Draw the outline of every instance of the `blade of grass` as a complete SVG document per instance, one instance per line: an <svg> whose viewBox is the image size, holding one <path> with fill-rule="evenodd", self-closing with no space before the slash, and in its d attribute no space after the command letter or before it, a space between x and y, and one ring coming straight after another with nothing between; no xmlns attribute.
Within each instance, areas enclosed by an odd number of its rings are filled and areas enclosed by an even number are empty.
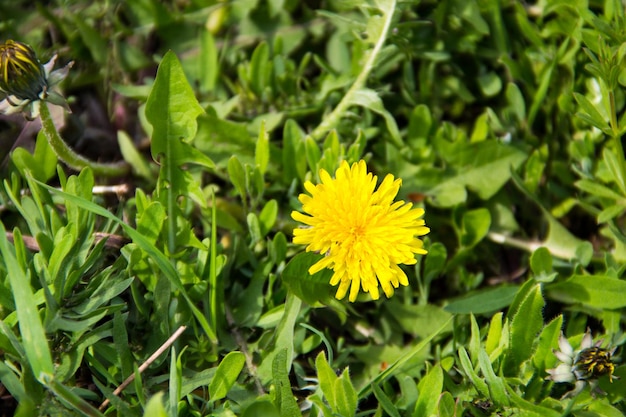
<svg viewBox="0 0 626 417"><path fill-rule="evenodd" d="M380 385L385 380L391 376L416 355L430 343L436 336L447 328L454 317L452 315L441 327L412 348L404 355L397 360L386 369L375 377L371 382L367 384L359 391L358 398L362 399L370 393L373 384Z"/></svg>
<svg viewBox="0 0 626 417"><path fill-rule="evenodd" d="M104 414L100 413L99 411L73 392L69 388L62 384L50 375L43 375L43 381L44 385L59 397L76 410L81 412L84 415L90 417L104 417Z"/></svg>
<svg viewBox="0 0 626 417"><path fill-rule="evenodd" d="M223 299L223 297L218 298L218 293L217 274L216 270L217 262L216 258L217 258L216 250L217 246L217 233L216 226L217 222L216 217L216 205L214 192L212 192L211 199L212 199L211 216L211 231L209 277L209 304L210 314L209 318L211 327L216 330L217 326L217 316L219 299ZM219 311L223 311L223 309L219 309Z"/></svg>
<svg viewBox="0 0 626 417"><path fill-rule="evenodd" d="M205 317L190 298L173 266L166 256L140 233L104 208L92 202L57 189L33 179L34 182L53 193L58 195L82 208L112 221L120 225L132 240L136 244L149 255L151 259L170 281L171 281L187 302L190 309L213 344L217 344L217 337L214 329L210 326Z"/></svg>
<svg viewBox="0 0 626 417"><path fill-rule="evenodd" d="M19 327L26 356L35 377L41 382L45 375L51 376L54 372L54 368L48 342L38 310L36 301L30 285L30 277L19 264L14 250L8 242L4 225L0 221L0 253L7 270L9 280L14 297ZM15 244L23 243L20 231L16 228L13 233Z"/></svg>

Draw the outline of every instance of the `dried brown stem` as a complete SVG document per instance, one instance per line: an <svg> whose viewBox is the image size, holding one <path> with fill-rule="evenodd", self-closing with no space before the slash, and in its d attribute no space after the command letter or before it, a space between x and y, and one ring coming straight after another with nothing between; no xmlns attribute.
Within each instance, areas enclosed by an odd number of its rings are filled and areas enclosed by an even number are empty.
<svg viewBox="0 0 626 417"><path fill-rule="evenodd" d="M148 358L138 369L139 375L146 369L165 351L170 347L179 336L183 333L187 326L180 326L167 340L163 345ZM133 372L113 393L113 395L117 396L135 379L135 375ZM109 403L109 399L107 399L100 405L99 410L103 411Z"/></svg>

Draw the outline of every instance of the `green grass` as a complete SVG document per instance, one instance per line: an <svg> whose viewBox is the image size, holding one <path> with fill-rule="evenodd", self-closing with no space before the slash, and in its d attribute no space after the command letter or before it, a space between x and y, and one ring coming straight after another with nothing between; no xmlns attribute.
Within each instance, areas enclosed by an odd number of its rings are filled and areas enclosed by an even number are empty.
<svg viewBox="0 0 626 417"><path fill-rule="evenodd" d="M75 61L60 87L73 113L51 103L41 107L42 127L18 114L0 116L0 396L0 416L432 416L545 416L609 417L626 415L626 369L622 364L626 299L626 164L621 138L626 131L626 21L620 0L526 3L510 0L454 0L397 2L392 0L303 2L287 0L213 2L107 1L88 2L55 0L34 7L27 1L0 2L0 40L11 39L30 44L43 64L58 53L58 68ZM310 276L307 269L321 258L291 241L305 181L318 182L321 168L332 174L344 160L351 164L363 159L380 181L388 174L403 180L398 198L425 209L427 255L418 255L416 265L402 265L410 284L377 301L362 292L354 303L335 299L329 269ZM578 375L585 373L585 388L573 395L574 383L545 379L556 365L561 333L577 351L587 330L602 344L594 361L577 364ZM163 344L182 326L186 327L170 346Z"/></svg>

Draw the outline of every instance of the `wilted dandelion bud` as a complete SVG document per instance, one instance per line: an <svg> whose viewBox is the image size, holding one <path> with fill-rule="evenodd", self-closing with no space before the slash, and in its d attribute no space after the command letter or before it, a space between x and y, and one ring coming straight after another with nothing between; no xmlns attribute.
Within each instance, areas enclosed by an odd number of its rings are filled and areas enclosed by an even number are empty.
<svg viewBox="0 0 626 417"><path fill-rule="evenodd" d="M56 59L56 54L47 64L41 64L35 52L30 46L23 43L11 40L0 44L0 98L4 100L0 101L0 112L8 114L24 111L29 118L35 118L39 113L40 101L45 100L53 104L62 106L69 111L67 104L62 96L51 89L66 77L73 63L70 63L63 68L51 72Z"/></svg>
<svg viewBox="0 0 626 417"><path fill-rule="evenodd" d="M45 71L43 66L39 61L33 49L24 43L8 40L4 44L0 44L0 89L8 95L13 96L21 100L30 100L32 101L40 99L40 95L47 90L47 83Z"/></svg>
<svg viewBox="0 0 626 417"><path fill-rule="evenodd" d="M588 383L592 388L592 393L601 392L597 387L598 379L607 374L611 382L618 377L612 374L616 368L612 358L616 348L610 349L600 347L603 341L594 343L589 328L583 338L579 349L575 350L562 333L559 338L559 350L554 352L559 362L555 368L545 370L549 375L545 378L558 383L566 382L575 384L574 390L565 393L564 398L573 397L579 394Z"/></svg>

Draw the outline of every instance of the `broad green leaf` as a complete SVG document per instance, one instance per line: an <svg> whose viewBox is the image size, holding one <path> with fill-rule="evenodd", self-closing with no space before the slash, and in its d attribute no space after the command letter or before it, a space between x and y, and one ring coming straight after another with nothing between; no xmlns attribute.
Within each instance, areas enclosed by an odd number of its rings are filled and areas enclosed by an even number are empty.
<svg viewBox="0 0 626 417"><path fill-rule="evenodd" d="M282 158L283 178L285 183L290 184L295 177L303 180L306 172L307 164L306 158L301 158L304 151L304 133L298 124L290 118L285 124L283 131L283 143Z"/></svg>
<svg viewBox="0 0 626 417"><path fill-rule="evenodd" d="M218 49L216 46L215 39L209 30L201 30L200 35L200 41L199 74L200 86L203 92L210 92L214 90L219 76L219 70Z"/></svg>
<svg viewBox="0 0 626 417"><path fill-rule="evenodd" d="M103 33L97 29L92 22L87 22L81 15L75 14L73 19L76 28L80 34L80 38L85 44L93 59L98 65L103 66L111 56L109 54L111 50L108 46L108 42L105 38Z"/></svg>
<svg viewBox="0 0 626 417"><path fill-rule="evenodd" d="M12 369L7 366L4 362L0 362L0 381L4 387L12 397L20 403L23 401L28 401L29 397L22 383L19 378Z"/></svg>
<svg viewBox="0 0 626 417"><path fill-rule="evenodd" d="M447 329L452 321L452 316L438 329L422 339L419 343L412 347L386 369L375 377L370 383L366 385L359 391L358 398L363 398L369 394L372 384L378 384L400 371L404 365L412 359L426 347L432 340L434 338Z"/></svg>
<svg viewBox="0 0 626 417"><path fill-rule="evenodd" d="M484 96L488 97L492 97L499 94L502 89L502 81L500 77L497 73L493 72L488 72L478 76L477 79L478 86Z"/></svg>
<svg viewBox="0 0 626 417"><path fill-rule="evenodd" d="M93 312L104 304L111 301L115 297L127 289L132 283L134 279L133 277L125 279L106 280L83 302L72 308L72 312L81 315L86 315Z"/></svg>
<svg viewBox="0 0 626 417"><path fill-rule="evenodd" d="M73 223L69 223L67 227L60 228L54 237L54 245L52 253L49 260L48 270L51 278L57 285L54 286L57 288L63 288L67 274L64 270L70 263L67 258L77 240L76 231Z"/></svg>
<svg viewBox="0 0 626 417"><path fill-rule="evenodd" d="M575 258L576 252L582 241L576 237L553 216L541 203L535 194L528 191L523 182L516 173L512 171L511 173L514 184L532 201L539 207L544 217L548 224L548 231L541 245L549 249L553 256L569 260Z"/></svg>
<svg viewBox="0 0 626 417"><path fill-rule="evenodd" d="M214 168L214 162L188 143L195 138L197 130L197 118L203 112L186 78L180 63L173 52L168 51L158 67L156 78L146 104L146 118L153 127L151 149L153 159L161 163L162 167L159 175L159 180L166 183L167 201L174 201L181 195L188 195L201 205L204 200L202 192L188 171L182 169L183 165L190 164L200 165L206 168ZM174 213L168 213L169 218L173 217Z"/></svg>
<svg viewBox="0 0 626 417"><path fill-rule="evenodd" d="M138 210L137 225L137 231L143 235L151 243L155 245L160 234L167 215L163 206L159 201L150 202L146 207L141 210Z"/></svg>
<svg viewBox="0 0 626 417"><path fill-rule="evenodd" d="M547 164L548 154L548 145L544 143L544 145L534 150L530 155L524 165L524 184L530 193L536 193L539 187L541 186Z"/></svg>
<svg viewBox="0 0 626 417"><path fill-rule="evenodd" d="M470 339L468 344L468 348L470 356L472 363L476 363L478 358L478 354L481 348L481 336L479 327L475 317L473 314L470 314Z"/></svg>
<svg viewBox="0 0 626 417"><path fill-rule="evenodd" d="M332 296L332 288L330 285L330 280L334 271L329 269L325 269L314 274L310 275L308 271L311 266L321 259L321 256L312 252L303 252L293 257L282 272L282 277L283 281L294 294L310 305L315 305L319 303L327 304Z"/></svg>
<svg viewBox="0 0 626 417"><path fill-rule="evenodd" d="M268 3L270 12L270 16L273 18L277 16L284 9L285 5L285 0L269 0Z"/></svg>
<svg viewBox="0 0 626 417"><path fill-rule="evenodd" d="M622 171L622 167L624 166L623 161L624 156L620 155L617 155L612 151L606 148L603 151L603 158L606 165L612 175L613 179L617 184L622 191L622 193L626 194L626 179L625 177L626 173ZM622 158L622 163L618 160L618 158Z"/></svg>
<svg viewBox="0 0 626 417"><path fill-rule="evenodd" d="M196 237L190 231L190 227L179 206L179 196L188 197L201 207L205 207L207 203L199 182L195 180L186 166L191 164L213 169L214 165L212 160L188 143L195 138L197 130L197 118L203 111L197 101L184 73L181 65L173 52L169 51L164 57L157 70L157 75L145 108L146 118L153 127L152 134L151 151L153 159L161 164L156 195L166 208L167 215L165 225L167 233L167 249L170 254L176 253L180 246L202 246Z"/></svg>
<svg viewBox="0 0 626 417"><path fill-rule="evenodd" d="M52 392L62 401L76 411L78 411L82 414L92 417L104 417L104 415L82 398L73 390L66 386L56 379L50 374L45 373L41 375L41 383Z"/></svg>
<svg viewBox="0 0 626 417"><path fill-rule="evenodd" d="M324 351L322 351L317 356L315 362L318 380L320 388L330 406L333 410L337 410L337 401L335 388L335 383L338 378L334 371L327 362Z"/></svg>
<svg viewBox="0 0 626 417"><path fill-rule="evenodd" d="M526 105L524 97L516 83L512 82L508 82L506 89L506 95L509 106L510 111L514 113L518 121L521 122L525 121L526 115Z"/></svg>
<svg viewBox="0 0 626 417"><path fill-rule="evenodd" d="M445 306L444 310L451 313L464 314L482 314L496 311L506 307L511 304L519 287L513 286L497 286L499 287L490 288L473 292L468 295L455 299Z"/></svg>
<svg viewBox="0 0 626 417"><path fill-rule="evenodd" d="M198 132L194 144L201 151L212 158L218 161L220 165L225 164L232 155L235 154L242 158L248 158L252 161L254 157L255 139L248 131L247 126L241 123L237 123L224 119L227 115L229 110L223 110L227 114L222 115L218 114L216 110L210 107L205 114L200 115L197 120L198 124ZM254 132L258 135L258 131Z"/></svg>
<svg viewBox="0 0 626 417"><path fill-rule="evenodd" d="M469 247L473 247L483 239L488 233L491 223L491 216L489 210L486 208L481 208L464 212L462 220L460 242L462 246Z"/></svg>
<svg viewBox="0 0 626 417"><path fill-rule="evenodd" d="M393 298L384 304L384 311L389 314L397 320L403 331L418 338L427 337L438 329L451 318L451 314L440 307L432 304L417 305L413 304L407 304L400 302L395 298Z"/></svg>
<svg viewBox="0 0 626 417"><path fill-rule="evenodd" d="M0 253L5 266L13 294L20 332L23 342L25 353L35 378L42 382L47 377L51 377L54 373L54 368L48 342L38 310L38 305L30 285L30 275L26 273L25 266L18 263L14 247L7 240L4 224L0 221ZM20 230L16 228L13 232L14 240L21 242L22 238Z"/></svg>
<svg viewBox="0 0 626 417"><path fill-rule="evenodd" d="M409 119L409 128L408 135L409 139L418 138L426 138L430 135L430 131L433 121L433 117L430 111L430 108L424 104L419 104L411 111L411 115Z"/></svg>
<svg viewBox="0 0 626 417"><path fill-rule="evenodd" d="M547 248L542 246L536 249L531 255L530 262L531 269L534 275L534 279L539 282L552 282L558 275L552 268L552 256L550 252Z"/></svg>
<svg viewBox="0 0 626 417"><path fill-rule="evenodd" d="M601 211L597 216L597 223L600 224L605 223L620 215L625 211L626 207L622 204L616 204L608 207Z"/></svg>
<svg viewBox="0 0 626 417"><path fill-rule="evenodd" d="M457 3L458 7L456 11L463 20L468 24L475 30L482 35L490 35L490 27L486 20L484 19L482 13L481 15L480 3L474 0L464 1L466 2Z"/></svg>
<svg viewBox="0 0 626 417"><path fill-rule="evenodd" d="M562 413L558 411L538 405L526 400L519 396L509 384L506 384L507 392L508 393L511 405L519 407L519 410L515 410L516 414L515 415L527 417L562 417Z"/></svg>
<svg viewBox="0 0 626 417"><path fill-rule="evenodd" d="M209 385L213 379L217 368L209 368L198 372L194 372L190 370L187 370L181 381L181 395L185 396L192 392L201 387L205 387Z"/></svg>
<svg viewBox="0 0 626 417"><path fill-rule="evenodd" d="M589 411L595 413L596 416L601 417L623 417L623 412L617 408L605 402L596 400L591 402L588 408Z"/></svg>
<svg viewBox="0 0 626 417"><path fill-rule="evenodd" d="M235 382L245 364L245 357L243 353L235 351L228 353L221 361L209 386L209 397L211 402L214 402L223 398L224 398Z"/></svg>
<svg viewBox="0 0 626 417"><path fill-rule="evenodd" d="M470 139L470 142L478 142L486 140L490 134L489 115L488 113L483 113L475 120L474 125Z"/></svg>
<svg viewBox="0 0 626 417"><path fill-rule="evenodd" d="M278 213L278 205L277 201L273 199L267 202L259 214L259 218L261 229L261 234L263 237L267 235L274 225L276 221Z"/></svg>
<svg viewBox="0 0 626 417"><path fill-rule="evenodd" d="M446 391L442 393L442 394L439 400L438 409L438 417L453 417L457 416L456 411L456 406L453 395Z"/></svg>
<svg viewBox="0 0 626 417"><path fill-rule="evenodd" d="M485 342L485 348L486 352L490 355L497 349L500 344L502 333L503 325L502 321L503 319L503 313L498 311L492 318L490 323L486 341Z"/></svg>
<svg viewBox="0 0 626 417"><path fill-rule="evenodd" d="M508 397L506 391L506 385L503 379L497 376L494 371L488 356L484 349L481 349L478 355L478 359L479 365L491 394L491 399L497 404L501 406L507 406L509 403Z"/></svg>
<svg viewBox="0 0 626 417"><path fill-rule="evenodd" d="M322 148L322 156L318 164L320 169L325 169L332 176L339 164L339 162L343 157L343 153L344 149L340 142L340 140L336 130L332 130L325 139ZM318 178L319 172L315 172L316 178Z"/></svg>
<svg viewBox="0 0 626 417"><path fill-rule="evenodd" d="M350 145L346 154L346 160L352 162L356 162L363 158L362 157L366 147L368 139L362 130L359 130L356 138L352 144Z"/></svg>
<svg viewBox="0 0 626 417"><path fill-rule="evenodd" d="M197 117L204 112L198 103L175 54L169 51L163 58L158 68L156 78L146 105L146 116L153 127L153 131L151 149L153 158L157 161L164 154L175 163L181 164L191 162L199 163L209 167L214 166L208 158L201 156L182 144L193 140L197 130Z"/></svg>
<svg viewBox="0 0 626 417"><path fill-rule="evenodd" d="M267 168L270 158L269 136L265 128L265 124L263 121L256 144L255 153L255 159L256 165L262 174L266 173Z"/></svg>
<svg viewBox="0 0 626 417"><path fill-rule="evenodd" d="M271 71L269 56L269 45L265 42L260 42L254 51L251 58L248 74L248 78L250 83L250 87L257 97L261 98L269 80L270 71Z"/></svg>
<svg viewBox="0 0 626 417"><path fill-rule="evenodd" d="M548 249L544 247L540 247L533 252L530 259L530 264L532 272L536 275L552 272L552 257Z"/></svg>
<svg viewBox="0 0 626 417"><path fill-rule="evenodd" d="M434 365L418 385L419 395L413 414L413 416L430 416L435 413L437 405L443 386L443 369L438 365Z"/></svg>
<svg viewBox="0 0 626 417"><path fill-rule="evenodd" d="M532 357L533 363L540 372L544 371L555 366L556 358L552 350L558 346L558 340L563 323L563 316L559 315L543 328L539 336L537 348Z"/></svg>
<svg viewBox="0 0 626 417"><path fill-rule="evenodd" d="M385 42L389 31L391 27L396 5L396 1L378 1L376 4L380 13L368 15L367 24L364 31L367 33L368 42L373 45L371 49L364 57L363 61L359 67L360 71L356 77L354 82L332 112L324 117L322 123L311 133L311 137L316 140L321 140L330 131L335 128L350 106L360 101L371 101L371 96L366 93L366 97L363 97L362 91L372 91L365 89L365 86L368 76L374 67ZM390 116L385 117L383 113L392 137L397 140L396 132L392 132L393 128L397 129L394 118ZM360 98L355 99L354 95L362 94ZM356 22L357 26L361 26L361 22ZM402 145L400 140L398 145Z"/></svg>
<svg viewBox="0 0 626 417"><path fill-rule="evenodd" d="M424 266L423 273L424 282L429 283L443 274L445 265L447 260L447 248L440 242L433 242L428 249L428 256L425 257L423 261Z"/></svg>
<svg viewBox="0 0 626 417"><path fill-rule="evenodd" d="M117 133L118 143L124 160L128 163L135 174L149 181L153 181L154 177L150 166L144 158L139 152L132 141L130 137L126 132L119 130ZM35 177L36 179L41 180L40 178Z"/></svg>
<svg viewBox="0 0 626 417"><path fill-rule="evenodd" d="M458 352L460 365L462 370L465 375L476 389L478 393L484 397L490 398L490 394L488 386L486 382L475 373L474 367L464 347L460 346Z"/></svg>
<svg viewBox="0 0 626 417"><path fill-rule="evenodd" d="M113 323L113 340L115 348L119 356L119 363L122 377L126 378L133 373L133 363L134 359L132 355L128 337L127 328L128 323L126 319L128 315L127 313L123 315L118 312L114 314Z"/></svg>
<svg viewBox="0 0 626 417"><path fill-rule="evenodd" d="M63 197L65 201L71 202L84 209L118 224L140 248L148 254L152 260L185 299L189 308L203 329L206 333L210 340L216 340L216 336L214 331L209 325L205 317L199 310L189 296L178 275L172 264L162 252L158 249L140 233L106 209L92 202L49 186L36 180L32 180L40 186L55 194Z"/></svg>
<svg viewBox="0 0 626 417"><path fill-rule="evenodd" d="M287 348L278 349L278 352L273 359L272 370L272 379L275 391L275 406L279 409L281 417L300 417L301 414L296 401L293 395L288 375L288 368L290 365L291 359L289 358L290 352Z"/></svg>
<svg viewBox="0 0 626 417"><path fill-rule="evenodd" d="M57 156L50 146L47 139L42 129L37 136L35 149L32 155L25 149L20 147L15 149L11 155L11 159L22 175L24 175L25 170L29 170L34 178L40 181L46 182L56 173Z"/></svg>
<svg viewBox="0 0 626 417"><path fill-rule="evenodd" d="M271 259L275 264L279 264L285 260L287 251L287 237L281 232L277 232L274 236L272 243L269 248L270 250L270 255Z"/></svg>
<svg viewBox="0 0 626 417"><path fill-rule="evenodd" d="M584 96L578 93L574 92L573 95L581 110L576 115L584 120L593 126L601 130L608 128L608 120L603 116L600 113L592 103Z"/></svg>
<svg viewBox="0 0 626 417"><path fill-rule="evenodd" d="M247 191L245 170L243 164L239 160L235 154L229 159L227 168L230 181L244 201L245 201L247 197Z"/></svg>
<svg viewBox="0 0 626 417"><path fill-rule="evenodd" d="M273 376L274 369L276 365L275 357L282 351L286 351L286 360L279 362L285 365L285 373L290 371L292 364L294 348L294 328L302 305L302 301L294 295L288 293L283 315L275 329L272 348L263 359L257 370L259 378L265 383L269 381Z"/></svg>
<svg viewBox="0 0 626 417"><path fill-rule="evenodd" d="M626 281L607 276L597 275L574 275L566 280L546 287L547 294L550 298L567 303L581 303L584 305L600 309L618 309L626 307Z"/></svg>
<svg viewBox="0 0 626 417"><path fill-rule="evenodd" d="M316 174L318 169L319 162L321 158L321 152L319 146L316 141L315 141L308 135L305 140L305 151L306 159L309 169Z"/></svg>
<svg viewBox="0 0 626 417"><path fill-rule="evenodd" d="M584 191L599 197L603 197L611 199L617 201L622 201L623 197L619 194L611 189L603 185L588 179L583 179L573 183L576 187Z"/></svg>
<svg viewBox="0 0 626 417"><path fill-rule="evenodd" d="M401 147L403 144L397 124L393 116L386 110L380 97L375 91L363 88L363 89L356 90L352 96L350 104L358 105L368 109L378 114L384 118L387 129L392 139L397 146Z"/></svg>
<svg viewBox="0 0 626 417"><path fill-rule="evenodd" d="M391 400L379 386L373 383L372 389L375 396L383 410L391 417L401 417L400 413Z"/></svg>
<svg viewBox="0 0 626 417"><path fill-rule="evenodd" d="M510 330L511 339L505 368L508 375L517 375L518 369L521 364L532 356L534 350L533 346L537 337L543 326L543 318L542 313L545 303L541 290L541 284L536 284L521 303L511 321Z"/></svg>
<svg viewBox="0 0 626 417"><path fill-rule="evenodd" d="M544 103L548 89L552 81L552 74L556 65L557 58L555 56L549 64L544 66L543 70L540 76L539 87L535 91L529 111L527 120L528 122L528 126L532 128L537 114Z"/></svg>
<svg viewBox="0 0 626 417"><path fill-rule="evenodd" d="M400 398L397 400L396 405L397 408L403 410L410 410L414 409L416 403L419 396L419 392L415 383L415 379L407 374L403 375L397 375L395 378L399 385L400 391ZM393 393L398 391L395 388L392 392ZM455 360L452 357L449 358L453 361Z"/></svg>
<svg viewBox="0 0 626 417"><path fill-rule="evenodd" d="M494 141L481 141L483 142L470 143L458 149L447 157L451 165L455 170L454 174L448 175L427 193L438 206L449 207L457 200L443 201L439 194L453 193L446 190L450 188L457 194L460 188L467 188L477 193L481 199L486 200L492 197L511 177L511 169L516 169L526 160L526 153L514 147L505 145Z"/></svg>
<svg viewBox="0 0 626 417"><path fill-rule="evenodd" d="M258 217L254 212L249 212L246 218L252 244L255 244L261 240L262 236L261 232L261 228Z"/></svg>
<svg viewBox="0 0 626 417"><path fill-rule="evenodd" d="M260 416L267 417L282 417L275 405L266 398L261 397L247 407L241 416L244 417L256 417Z"/></svg>
<svg viewBox="0 0 626 417"><path fill-rule="evenodd" d="M338 377L334 384L334 388L337 411L340 415L351 416L355 414L357 410L358 399L356 391L350 379L347 367L342 373L340 377Z"/></svg>
<svg viewBox="0 0 626 417"><path fill-rule="evenodd" d="M168 417L168 415L162 400L163 396L163 393L157 393L151 397L146 405L144 412L144 417Z"/></svg>
<svg viewBox="0 0 626 417"><path fill-rule="evenodd" d="M178 402L181 397L181 391L182 369L181 357L176 352L176 347L172 346L170 350L170 369L168 383L169 387L169 413L170 417L178 417Z"/></svg>

